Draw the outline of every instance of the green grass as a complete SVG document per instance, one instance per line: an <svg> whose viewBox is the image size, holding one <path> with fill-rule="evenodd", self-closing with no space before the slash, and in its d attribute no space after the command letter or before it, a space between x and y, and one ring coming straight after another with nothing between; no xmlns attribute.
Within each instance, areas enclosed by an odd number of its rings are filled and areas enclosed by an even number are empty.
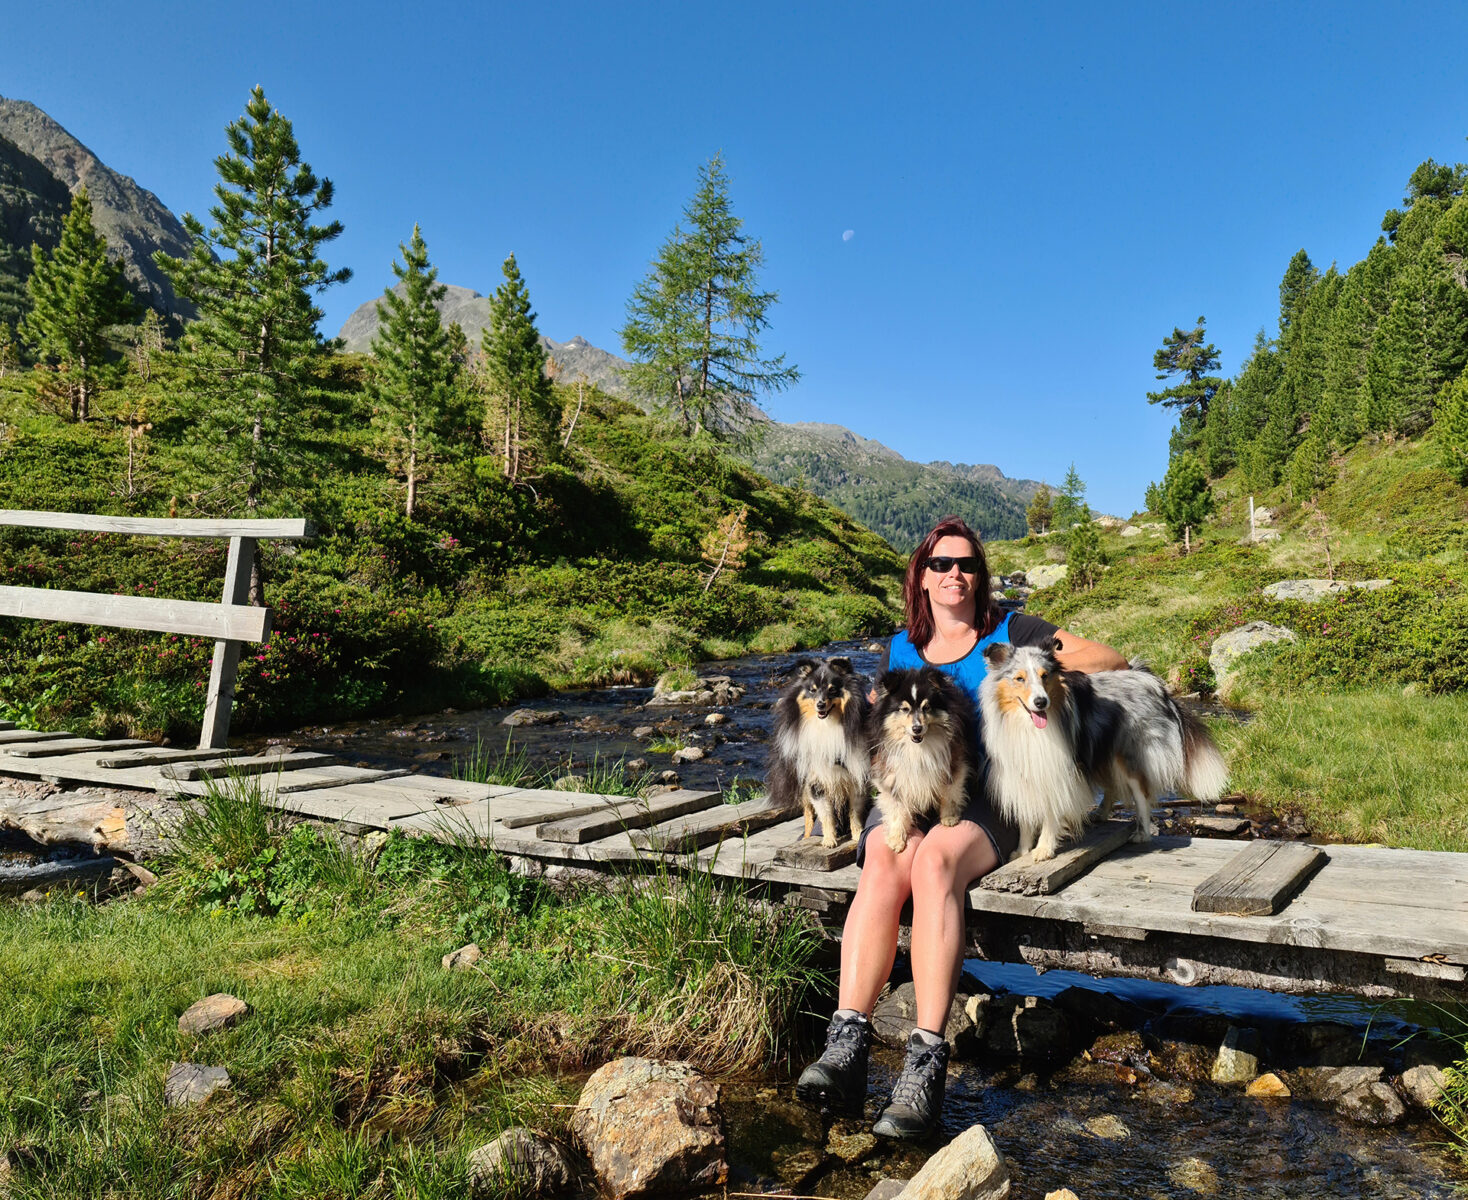
<svg viewBox="0 0 1468 1200"><path fill-rule="evenodd" d="M193 809L174 841L175 855L148 896L98 907L67 899L0 910L0 1137L15 1170L9 1195L29 1197L435 1197L466 1194L465 1155L512 1123L562 1130L579 1072L625 1052L686 1058L714 1071L750 1070L786 1053L812 988L825 985L813 963L820 935L795 912L751 906L702 869L628 875L609 890L558 894L542 882L514 874L492 850L391 836L375 854L341 846L332 832L286 823L260 806L250 785L233 780ZM163 1079L174 1060L226 1066L234 1086L199 1109L167 1110L162 1102ZM193 1001L220 990L248 1001L252 1012L234 1028L193 1041L177 1033L176 1018ZM475 970L446 973L439 956L471 939L485 952Z"/></svg>

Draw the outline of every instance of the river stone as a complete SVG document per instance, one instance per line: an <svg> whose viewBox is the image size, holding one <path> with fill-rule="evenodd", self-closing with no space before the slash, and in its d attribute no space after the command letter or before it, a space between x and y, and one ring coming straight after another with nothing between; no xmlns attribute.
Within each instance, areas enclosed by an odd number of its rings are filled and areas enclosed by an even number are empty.
<svg viewBox="0 0 1468 1200"><path fill-rule="evenodd" d="M687 704L727 706L736 702L745 694L745 687L734 682L729 676L718 675L698 678L694 687L690 689L671 690L665 685L666 676L660 677L655 685L653 697L647 702L648 706L666 706Z"/></svg>
<svg viewBox="0 0 1468 1200"><path fill-rule="evenodd" d="M1169 1181L1179 1188L1187 1189L1202 1195L1216 1195L1219 1188L1219 1177L1215 1168L1200 1158L1190 1156L1180 1160L1169 1168L1168 1175Z"/></svg>
<svg viewBox="0 0 1468 1200"><path fill-rule="evenodd" d="M1380 1081L1363 1083L1345 1092L1337 1101L1337 1110L1344 1116L1358 1123L1378 1127L1396 1124L1404 1118L1406 1110L1402 1101L1388 1084Z"/></svg>
<svg viewBox="0 0 1468 1200"><path fill-rule="evenodd" d="M230 1088L231 1082L227 1069L221 1066L213 1067L190 1063L178 1062L171 1064L165 1080L164 1089L165 1104L170 1108L184 1107L202 1103L217 1091Z"/></svg>
<svg viewBox="0 0 1468 1200"><path fill-rule="evenodd" d="M982 1124L974 1124L931 1157L903 1189L902 1200L1003 1200L1010 1195L1010 1173L1004 1158Z"/></svg>
<svg viewBox="0 0 1468 1200"><path fill-rule="evenodd" d="M1176 1107L1192 1103L1195 1097L1193 1089L1185 1084L1163 1080L1152 1080L1143 1094L1150 1101L1164 1107Z"/></svg>
<svg viewBox="0 0 1468 1200"><path fill-rule="evenodd" d="M1087 1120L1083 1126L1093 1137L1110 1141L1124 1141L1130 1138L1131 1132L1125 1122L1113 1114L1102 1114Z"/></svg>
<svg viewBox="0 0 1468 1200"><path fill-rule="evenodd" d="M1288 1098L1292 1095L1289 1087L1279 1076L1273 1073L1266 1073L1251 1081L1245 1089L1246 1094L1252 1097L1273 1098Z"/></svg>
<svg viewBox="0 0 1468 1200"><path fill-rule="evenodd" d="M670 760L675 764L687 762L696 762L702 760L706 755L706 751L698 746L690 745L674 751Z"/></svg>
<svg viewBox="0 0 1468 1200"><path fill-rule="evenodd" d="M627 776L637 776L643 774L650 768L650 764L649 760L639 757L627 761L624 768Z"/></svg>
<svg viewBox="0 0 1468 1200"><path fill-rule="evenodd" d="M441 965L444 970L466 970L472 968L483 957L481 949L477 944L472 942L442 956Z"/></svg>
<svg viewBox="0 0 1468 1200"><path fill-rule="evenodd" d="M247 1003L227 993L216 993L195 1002L178 1018L178 1029L180 1033L189 1036L198 1036L231 1026L250 1011Z"/></svg>
<svg viewBox="0 0 1468 1200"><path fill-rule="evenodd" d="M1046 1193L1044 1200L1079 1200L1076 1194L1068 1188L1063 1188Z"/></svg>
<svg viewBox="0 0 1468 1200"><path fill-rule="evenodd" d="M501 725L513 727L548 725L561 721L565 714L558 710L545 710L517 709L502 719Z"/></svg>
<svg viewBox="0 0 1468 1200"><path fill-rule="evenodd" d="M720 726L726 724L729 719L727 714L720 712L713 712L708 714L704 718L704 724L711 727Z"/></svg>
<svg viewBox="0 0 1468 1200"><path fill-rule="evenodd" d="M1261 646L1279 641L1297 641L1297 636L1292 630L1257 619L1221 635L1213 642L1209 656L1209 664L1214 674L1217 690L1222 693L1239 657Z"/></svg>
<svg viewBox="0 0 1468 1200"><path fill-rule="evenodd" d="M916 1022L916 1004L914 983L907 982L884 993L876 1003L871 1018L872 1033L881 1042L895 1049L905 1049ZM944 1034L954 1057L965 1057L971 1053L983 1031L984 1004L971 1004L977 998L958 993L952 1001Z"/></svg>
<svg viewBox="0 0 1468 1200"><path fill-rule="evenodd" d="M856 1164L870 1155L876 1148L878 1143L875 1136L862 1128L852 1132L845 1132L834 1126L828 1136L826 1147L828 1153L848 1164Z"/></svg>
<svg viewBox="0 0 1468 1200"><path fill-rule="evenodd" d="M878 1181L876 1185L867 1194L864 1200L896 1200L905 1190L908 1180L885 1178Z"/></svg>
<svg viewBox="0 0 1468 1200"><path fill-rule="evenodd" d="M1072 1035L1071 1021L1065 1012L1048 999L1029 996L991 1004L983 1042L986 1051L1001 1059L1011 1059L1054 1061L1068 1057L1071 1049Z"/></svg>
<svg viewBox="0 0 1468 1200"><path fill-rule="evenodd" d="M1283 580L1266 586L1262 593L1269 598L1279 600L1291 600L1311 603L1318 602L1326 597L1355 589L1370 591L1379 590L1391 585L1393 580L1384 578L1358 581L1339 581L1316 579Z"/></svg>
<svg viewBox="0 0 1468 1200"><path fill-rule="evenodd" d="M1247 1083L1259 1075L1259 1036L1256 1030L1230 1026L1216 1057L1210 1076L1213 1082L1224 1084Z"/></svg>
<svg viewBox="0 0 1468 1200"><path fill-rule="evenodd" d="M574 1163L563 1147L545 1136L522 1126L513 1126L489 1143L470 1152L468 1159L470 1188L475 1195L513 1194L523 1196L550 1196L568 1189L575 1175Z"/></svg>
<svg viewBox="0 0 1468 1200"><path fill-rule="evenodd" d="M590 789L586 777L575 775L566 775L557 778L551 782L550 790L578 793L585 793Z"/></svg>
<svg viewBox="0 0 1468 1200"><path fill-rule="evenodd" d="M1330 1101L1340 1099L1345 1093L1365 1084L1381 1081L1383 1070L1381 1066L1360 1066L1303 1068L1293 1073L1293 1077L1302 1083L1310 1098Z"/></svg>
<svg viewBox="0 0 1468 1200"><path fill-rule="evenodd" d="M1025 585L1035 589L1044 589L1055 585L1068 575L1068 566L1064 564L1055 564L1047 563L1029 569L1025 574Z"/></svg>
<svg viewBox="0 0 1468 1200"><path fill-rule="evenodd" d="M655 727L651 725L643 725L635 728L632 733L633 738L640 741L651 739L655 735L657 731Z"/></svg>
<svg viewBox="0 0 1468 1200"><path fill-rule="evenodd" d="M1436 1066L1425 1064L1413 1067L1403 1073L1401 1077L1401 1085L1408 1098L1423 1109L1431 1109L1442 1096L1445 1084L1444 1072Z"/></svg>
<svg viewBox="0 0 1468 1200"><path fill-rule="evenodd" d="M601 1067L587 1080L570 1121L572 1131L586 1149L604 1194L611 1200L671 1191L704 1191L724 1184L728 1174L725 1136L719 1102L719 1087L688 1064L625 1056Z"/></svg>

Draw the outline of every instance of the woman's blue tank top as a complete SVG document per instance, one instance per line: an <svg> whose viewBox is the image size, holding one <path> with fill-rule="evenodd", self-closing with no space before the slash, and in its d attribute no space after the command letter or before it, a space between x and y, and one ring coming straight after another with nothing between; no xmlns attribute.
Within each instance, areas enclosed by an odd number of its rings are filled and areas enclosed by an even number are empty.
<svg viewBox="0 0 1468 1200"><path fill-rule="evenodd" d="M887 669L919 669L925 666L932 666L948 675L967 691L977 704L979 688L987 673L987 663L984 657L984 650L994 643L1010 643L1009 627L1013 613L1006 613L1003 619L990 634L980 639L969 653L955 662L944 664L927 663L910 641L906 630L899 631L890 640Z"/></svg>

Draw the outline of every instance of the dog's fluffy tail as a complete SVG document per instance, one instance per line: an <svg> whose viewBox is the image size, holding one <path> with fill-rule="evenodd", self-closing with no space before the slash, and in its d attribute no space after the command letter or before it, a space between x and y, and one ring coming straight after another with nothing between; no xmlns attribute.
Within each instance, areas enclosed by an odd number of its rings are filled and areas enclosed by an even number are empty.
<svg viewBox="0 0 1468 1200"><path fill-rule="evenodd" d="M1206 801L1216 800L1223 794L1228 782L1228 767L1219 750L1201 721L1188 708L1178 705L1178 711L1181 719L1184 757L1183 784L1186 791L1196 799Z"/></svg>

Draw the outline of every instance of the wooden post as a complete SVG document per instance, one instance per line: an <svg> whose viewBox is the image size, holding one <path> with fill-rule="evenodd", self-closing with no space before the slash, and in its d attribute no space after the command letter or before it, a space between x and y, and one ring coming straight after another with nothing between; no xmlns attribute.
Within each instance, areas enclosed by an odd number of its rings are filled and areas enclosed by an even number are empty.
<svg viewBox="0 0 1468 1200"><path fill-rule="evenodd" d="M199 747L224 749L227 743L241 642L229 640L218 640L215 644ZM223 592L223 602L226 606L247 604L256 542L254 537L231 536Z"/></svg>
<svg viewBox="0 0 1468 1200"><path fill-rule="evenodd" d="M1256 534L1254 498L1250 494L1249 501L1249 539L1252 544L1255 540Z"/></svg>

